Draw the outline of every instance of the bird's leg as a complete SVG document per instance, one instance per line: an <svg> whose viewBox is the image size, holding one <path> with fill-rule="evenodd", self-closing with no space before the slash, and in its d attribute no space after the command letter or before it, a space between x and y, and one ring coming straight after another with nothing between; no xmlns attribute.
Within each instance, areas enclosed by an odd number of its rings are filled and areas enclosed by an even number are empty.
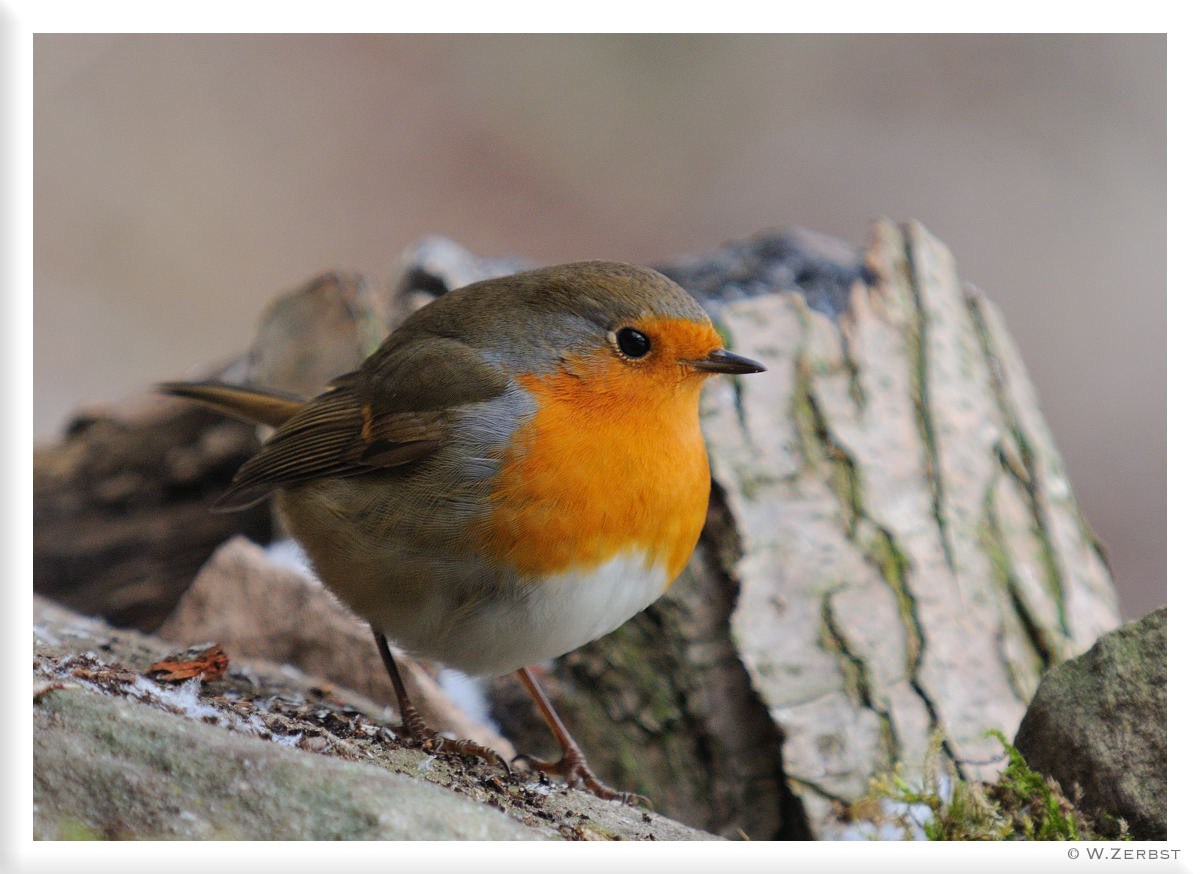
<svg viewBox="0 0 1200 874"><path fill-rule="evenodd" d="M644 796L616 791L602 782L593 774L581 749L568 731L539 683L527 668L520 668L517 674L534 700L540 712L562 749L561 759L554 763L525 755L517 756L539 772L561 775L569 786L575 786L581 783L593 794L604 799L619 799L625 803L635 802L651 807L650 802Z"/></svg>
<svg viewBox="0 0 1200 874"><path fill-rule="evenodd" d="M446 754L479 757L494 765L499 765L508 770L508 764L492 749L467 739L449 739L430 729L422 716L405 691L398 668L392 655L386 637L380 632L372 628L376 643L396 695L402 721L410 736L424 751L434 754Z"/></svg>

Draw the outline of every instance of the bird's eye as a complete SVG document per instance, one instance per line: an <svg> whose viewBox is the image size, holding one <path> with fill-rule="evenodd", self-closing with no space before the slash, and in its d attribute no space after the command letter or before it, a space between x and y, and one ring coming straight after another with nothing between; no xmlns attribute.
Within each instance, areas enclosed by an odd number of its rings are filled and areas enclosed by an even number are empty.
<svg viewBox="0 0 1200 874"><path fill-rule="evenodd" d="M635 359L644 357L650 350L650 340L646 335L630 327L626 327L619 330L616 334L617 345L623 355Z"/></svg>

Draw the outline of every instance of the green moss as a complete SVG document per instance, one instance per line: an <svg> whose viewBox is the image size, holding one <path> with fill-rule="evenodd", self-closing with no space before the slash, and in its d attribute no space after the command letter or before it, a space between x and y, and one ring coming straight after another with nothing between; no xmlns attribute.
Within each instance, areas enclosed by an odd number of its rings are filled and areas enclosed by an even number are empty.
<svg viewBox="0 0 1200 874"><path fill-rule="evenodd" d="M822 428L822 414L816 403L813 372L808 362L801 360L796 363L793 373L793 384L795 388L790 397L789 410L795 441L794 445L807 467L818 470L826 458L825 446L819 434Z"/></svg>
<svg viewBox="0 0 1200 874"><path fill-rule="evenodd" d="M850 451L836 439L826 419L817 397L814 382L814 375L807 362L797 362L794 374L795 390L791 399L791 412L797 448L809 469L824 470L828 464L828 484L837 499L843 527L850 539L855 536L859 521L866 516L858 470Z"/></svg>
<svg viewBox="0 0 1200 874"><path fill-rule="evenodd" d="M930 488L932 515L937 526L943 554L951 571L957 570L945 520L943 486L936 429L934 425L929 392L928 316L918 275L913 241L910 229L905 231L904 248L905 258L903 275L907 282L911 303L911 321L908 328L910 383L910 391L914 407L914 414L921 439L927 480Z"/></svg>
<svg viewBox="0 0 1200 874"><path fill-rule="evenodd" d="M1036 676L1040 677L1049 667L1063 660L1060 650L1052 637L1036 618L1035 613L1027 604L1018 584L1006 541L997 516L995 504L995 480L988 487L983 503L984 513L977 531L979 542L988 557L992 572L993 579L1000 590L1006 593L1037 659ZM1013 677L1013 688L1024 701L1031 700L1033 689L1027 693L1021 690ZM1009 664L1010 674L1013 666Z"/></svg>
<svg viewBox="0 0 1200 874"><path fill-rule="evenodd" d="M898 547L889 532L882 528L877 528L869 544L868 555L879 569L884 579L895 594L900 614L906 630L907 673L912 677L920 660L924 643L916 617L914 599L907 586L908 559Z"/></svg>
<svg viewBox="0 0 1200 874"><path fill-rule="evenodd" d="M59 840L72 841L91 841L106 840L106 836L99 830L72 816L63 815L58 818L57 824Z"/></svg>
<svg viewBox="0 0 1200 874"><path fill-rule="evenodd" d="M989 732L1003 747L1010 762L994 783L946 777L932 768L935 754L942 746L941 738L934 738L922 780L914 785L906 780L900 767L874 780L866 797L847 808L846 818L869 819L877 825L899 826L907 836L914 837L916 827L930 840L1108 840L1096 828L1096 822L1079 810L1063 793L1057 782L1031 769L1022 756L997 730ZM1118 839L1129 840L1126 824L1116 819Z"/></svg>
<svg viewBox="0 0 1200 874"><path fill-rule="evenodd" d="M849 380L849 394L859 413L863 412L866 406L866 395L861 382L859 365L853 357L847 333L847 325L845 319L839 319L838 323L840 335L843 364Z"/></svg>
<svg viewBox="0 0 1200 874"><path fill-rule="evenodd" d="M845 681L847 694L861 705L879 716L879 736L882 753L889 765L893 764L898 760L899 746L891 714L883 704L876 701L872 693L873 684L870 679L866 663L863 658L852 651L846 636L838 625L831 602L836 590L826 592L822 595L820 644L837 658Z"/></svg>
<svg viewBox="0 0 1200 874"><path fill-rule="evenodd" d="M1069 628L1066 616L1063 574L1058 563L1058 558L1050 538L1043 504L1044 498L1037 474L1036 457L1032 446L1019 420L1009 394L1003 364L996 351L979 295L964 292L964 299L989 370L993 393L1006 423L1010 437L1017 450L1015 457L998 446L997 456L1001 466L1021 487L1033 519L1032 532L1039 542L1039 557L1044 570L1046 586L1057 604L1059 628L1064 635L1069 636ZM1077 513L1080 520L1086 526L1081 513Z"/></svg>

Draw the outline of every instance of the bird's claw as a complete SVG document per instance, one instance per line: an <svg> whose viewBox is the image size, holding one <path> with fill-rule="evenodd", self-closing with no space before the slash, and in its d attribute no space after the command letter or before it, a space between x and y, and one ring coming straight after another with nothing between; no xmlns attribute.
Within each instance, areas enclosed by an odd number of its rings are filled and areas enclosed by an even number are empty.
<svg viewBox="0 0 1200 874"><path fill-rule="evenodd" d="M427 731L412 738L417 747L430 755L443 756L474 757L503 768L507 774L512 774L508 762L491 748L467 739L448 738L436 732Z"/></svg>
<svg viewBox="0 0 1200 874"><path fill-rule="evenodd" d="M540 773L561 776L569 787L582 786L594 795L605 800L615 799L627 804L639 804L653 811L653 806L648 798L639 794L615 790L601 781L594 775L583 756L575 751L568 749L556 763L526 754L519 754L512 760L514 764L522 762Z"/></svg>

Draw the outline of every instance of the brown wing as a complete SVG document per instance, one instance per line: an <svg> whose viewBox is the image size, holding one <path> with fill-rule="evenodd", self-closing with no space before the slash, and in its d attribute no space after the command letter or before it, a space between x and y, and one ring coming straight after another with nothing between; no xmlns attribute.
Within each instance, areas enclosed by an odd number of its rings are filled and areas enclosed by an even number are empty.
<svg viewBox="0 0 1200 874"><path fill-rule="evenodd" d="M216 504L223 509L238 509L259 501L275 488L318 478L357 476L374 470L405 465L430 453L451 437L455 412L462 405L494 398L505 390L509 377L458 341L425 335L406 337L401 329L359 370L335 380L329 390L305 404L275 432L235 476L233 486Z"/></svg>

